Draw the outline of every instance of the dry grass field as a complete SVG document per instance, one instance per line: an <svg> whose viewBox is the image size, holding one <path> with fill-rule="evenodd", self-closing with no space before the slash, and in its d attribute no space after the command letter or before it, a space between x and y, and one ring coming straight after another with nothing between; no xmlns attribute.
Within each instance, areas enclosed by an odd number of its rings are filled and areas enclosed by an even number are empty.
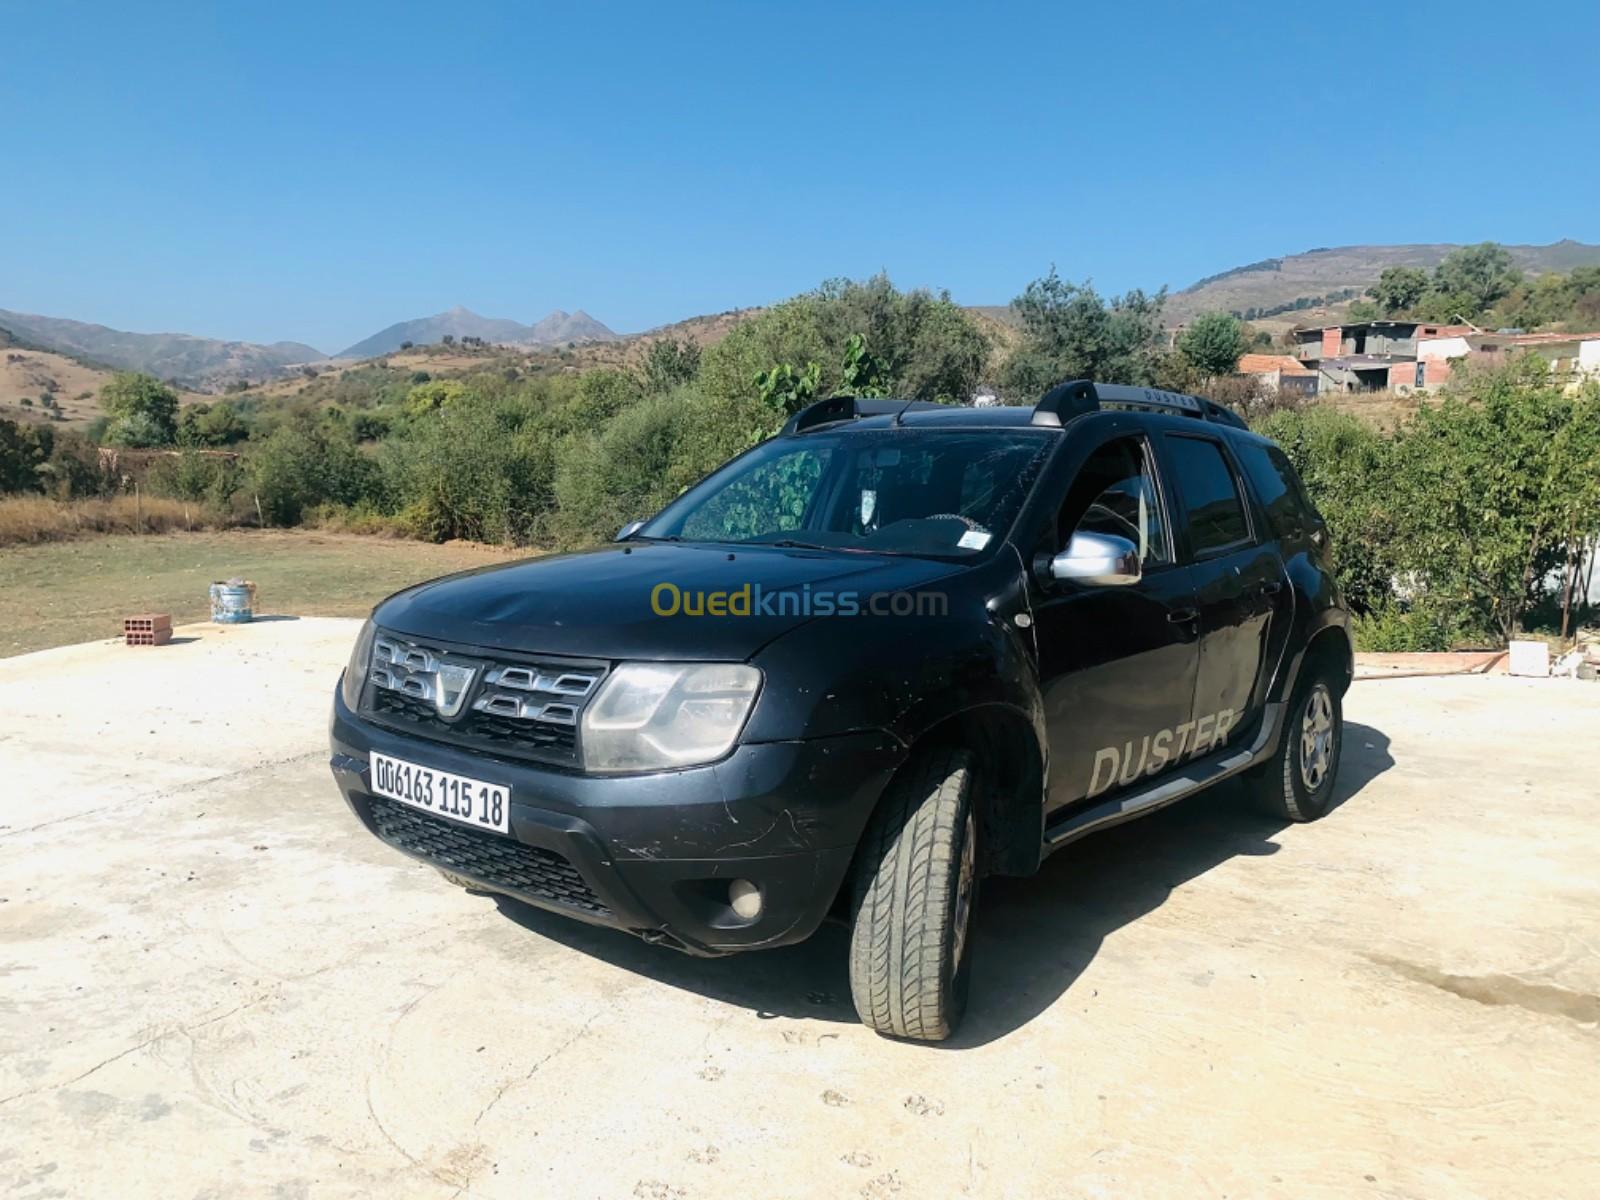
<svg viewBox="0 0 1600 1200"><path fill-rule="evenodd" d="M0 346L0 419L37 421L50 419L41 403L42 397L51 396L59 407L65 428L82 428L103 412L98 399L99 389L113 376L111 371L89 366L60 354L11 346ZM180 405L217 398L178 389Z"/></svg>

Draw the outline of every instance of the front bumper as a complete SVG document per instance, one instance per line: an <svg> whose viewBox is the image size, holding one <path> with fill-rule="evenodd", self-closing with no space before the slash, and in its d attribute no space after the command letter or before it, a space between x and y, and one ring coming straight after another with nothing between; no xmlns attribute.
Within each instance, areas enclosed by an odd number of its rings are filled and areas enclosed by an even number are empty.
<svg viewBox="0 0 1600 1200"><path fill-rule="evenodd" d="M336 691L331 724L332 771L344 798L367 829L398 850L527 903L704 955L803 941L819 926L835 899L866 821L905 750L887 733L867 732L814 740L740 745L721 762L678 771L631 776L596 777L453 748L446 743L391 732L352 715ZM437 769L509 786L512 839L468 827L376 797L371 790L368 756L372 750ZM749 879L762 891L762 909L754 919L738 918L728 903L728 882Z"/></svg>

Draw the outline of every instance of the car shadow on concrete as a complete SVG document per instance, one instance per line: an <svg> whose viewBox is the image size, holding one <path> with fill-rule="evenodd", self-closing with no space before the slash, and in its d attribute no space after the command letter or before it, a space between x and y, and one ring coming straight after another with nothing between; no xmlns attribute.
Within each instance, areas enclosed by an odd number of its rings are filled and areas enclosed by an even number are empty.
<svg viewBox="0 0 1600 1200"><path fill-rule="evenodd" d="M1066 995L1110 934L1160 907L1175 889L1231 858L1276 854L1274 838L1287 824L1254 808L1240 783L1229 782L1149 816L1084 839L1054 854L1033 878L987 880L978 907L972 989L966 1018L956 1035L939 1048L958 1050L986 1044L1017 1030ZM794 946L715 959L692 958L612 930L590 926L497 895L494 899L504 915L532 932L653 980L753 1011L759 1018L807 1018L855 1024L847 974L848 932L842 924L828 922L810 940ZM1393 764L1386 735L1370 727L1347 721L1334 808L1339 809Z"/></svg>

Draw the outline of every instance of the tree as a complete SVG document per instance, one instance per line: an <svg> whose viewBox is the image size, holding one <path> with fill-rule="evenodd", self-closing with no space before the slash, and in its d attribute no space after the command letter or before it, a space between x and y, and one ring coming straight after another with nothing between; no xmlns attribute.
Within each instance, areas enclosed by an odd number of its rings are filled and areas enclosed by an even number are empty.
<svg viewBox="0 0 1600 1200"><path fill-rule="evenodd" d="M469 393L465 385L458 380L431 380L412 387L407 394L404 403L405 412L412 415L419 415L458 404L468 397Z"/></svg>
<svg viewBox="0 0 1600 1200"><path fill-rule="evenodd" d="M814 401L818 394L822 368L814 361L808 363L803 371L797 371L790 363L780 363L756 375L755 382L758 396L763 405L786 415L796 413Z"/></svg>
<svg viewBox="0 0 1600 1200"><path fill-rule="evenodd" d="M1398 542L1420 602L1449 608L1451 626L1470 636L1506 638L1518 633L1529 610L1546 598L1569 555L1568 538L1588 539L1600 524L1592 481L1600 468L1595 439L1583 426L1597 414L1592 390L1571 398L1538 357L1526 354L1492 368L1464 368L1452 381L1441 404L1424 406L1396 436L1392 460Z"/></svg>
<svg viewBox="0 0 1600 1200"><path fill-rule="evenodd" d="M245 440L250 431L231 404L223 401L214 405L199 403L182 409L178 424L177 439L180 445L218 447L232 444Z"/></svg>
<svg viewBox="0 0 1600 1200"><path fill-rule="evenodd" d="M888 366L881 358L868 350L865 338L860 334L853 334L847 342L841 378L841 389L843 394L864 397L880 397L888 395Z"/></svg>
<svg viewBox="0 0 1600 1200"><path fill-rule="evenodd" d="M1464 307L1463 315L1470 317L1480 315L1509 293L1521 278L1508 251L1497 243L1485 242L1455 249L1436 267L1431 291Z"/></svg>
<svg viewBox="0 0 1600 1200"><path fill-rule="evenodd" d="M441 340L443 344L448 346L453 344L455 340L454 336L450 334L444 334Z"/></svg>
<svg viewBox="0 0 1600 1200"><path fill-rule="evenodd" d="M1162 313L1166 295L1165 288L1151 295L1137 289L1104 301L1087 281L1080 285L1061 280L1053 267L1045 277L1033 281L1011 304L1023 327L1023 341L1006 365L1001 383L1008 397L1016 401L1031 401L1059 382L1076 377L1114 383L1152 384L1161 369Z"/></svg>
<svg viewBox="0 0 1600 1200"><path fill-rule="evenodd" d="M827 396L841 391L850 338L859 334L880 366L873 378L891 395L912 399L966 403L986 375L992 343L970 314L952 302L948 294L921 290L901 292L883 275L862 282L835 280L774 306L740 324L703 355L699 381L707 394L727 398L756 399L756 379L777 364L789 364L797 374L804 374L805 364L818 363L817 395Z"/></svg>
<svg viewBox="0 0 1600 1200"><path fill-rule="evenodd" d="M1430 282L1427 273L1421 268L1406 266L1387 267L1381 272L1378 282L1371 292L1383 314L1390 316L1407 313L1414 308L1428 290Z"/></svg>
<svg viewBox="0 0 1600 1200"><path fill-rule="evenodd" d="M107 436L126 446L151 446L172 444L176 435L177 394L167 385L149 374L121 371L105 384L100 391L101 405L111 420Z"/></svg>
<svg viewBox="0 0 1600 1200"><path fill-rule="evenodd" d="M158 421L147 413L136 412L129 415L115 418L107 425L103 439L107 445L128 448L153 448L172 444L173 436L170 430L163 428Z"/></svg>
<svg viewBox="0 0 1600 1200"><path fill-rule="evenodd" d="M0 494L35 490L39 489L38 468L49 456L53 447L53 432L49 427L0 419Z"/></svg>
<svg viewBox="0 0 1600 1200"><path fill-rule="evenodd" d="M694 380L700 369L701 347L689 338L666 337L652 342L646 352L642 370L646 391L650 393L663 393Z"/></svg>
<svg viewBox="0 0 1600 1200"><path fill-rule="evenodd" d="M1203 377L1210 378L1232 374L1248 346L1242 323L1230 314L1219 312L1199 313L1177 339L1177 350Z"/></svg>

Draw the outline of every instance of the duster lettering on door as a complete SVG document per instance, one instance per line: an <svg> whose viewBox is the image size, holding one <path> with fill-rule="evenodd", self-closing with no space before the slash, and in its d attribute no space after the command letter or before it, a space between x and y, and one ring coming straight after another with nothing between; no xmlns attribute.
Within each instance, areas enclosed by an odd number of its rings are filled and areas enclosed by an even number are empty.
<svg viewBox="0 0 1600 1200"><path fill-rule="evenodd" d="M1156 774L1168 765L1205 752L1223 743L1236 718L1235 710L1226 709L1143 737L1137 747L1131 740L1120 747L1113 745L1096 750L1087 797L1092 798L1116 784L1128 786L1143 776Z"/></svg>

